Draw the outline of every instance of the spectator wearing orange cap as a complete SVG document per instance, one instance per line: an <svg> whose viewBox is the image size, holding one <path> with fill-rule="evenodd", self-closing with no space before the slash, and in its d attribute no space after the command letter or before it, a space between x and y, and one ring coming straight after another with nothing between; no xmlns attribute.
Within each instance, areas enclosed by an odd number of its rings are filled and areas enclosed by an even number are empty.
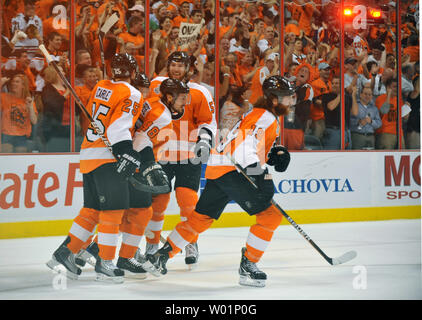
<svg viewBox="0 0 422 320"><path fill-rule="evenodd" d="M298 26L298 22L295 20L289 20L286 25L284 29L284 32L285 34L292 33L297 37L301 36L300 35L300 30Z"/></svg>

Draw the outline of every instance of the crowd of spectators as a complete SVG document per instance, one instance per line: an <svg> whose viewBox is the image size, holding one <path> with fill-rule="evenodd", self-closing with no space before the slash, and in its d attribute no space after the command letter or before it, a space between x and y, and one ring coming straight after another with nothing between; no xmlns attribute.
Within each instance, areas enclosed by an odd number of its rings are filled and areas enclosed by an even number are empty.
<svg viewBox="0 0 422 320"><path fill-rule="evenodd" d="M339 0L284 0L284 21L280 21L280 2L275 0L221 0L218 8L215 0L149 0L149 17L145 20L145 0L75 1L74 47L71 53L71 1L55 0L2 0L1 81L2 88L1 131L2 152L56 152L71 151L71 135L73 131L77 152L88 124L76 105L71 107L69 92L37 48L40 43L44 44L63 72L72 82L82 102L86 104L91 90L100 79L111 77L110 62L113 54L127 52L135 57L140 71L145 72L149 78L166 74L167 56L175 50L187 51L191 56L192 73L191 80L200 83L209 89L219 107L219 126L226 129L262 96L261 84L269 75L282 74L297 84L297 104L284 119L283 134L284 144L291 150L316 149L341 149L340 130L344 126L344 149L398 149L397 119L397 99L402 109L402 148L420 148L419 77L419 5L417 0L401 1L401 31L397 31L396 2L391 0L361 0L351 3L382 10L382 17L376 21L369 20L357 27L352 21L346 21L344 28L344 69L342 78L340 62L341 45ZM117 21L106 34L102 34L102 25L113 15L117 15ZM398 89L397 69L402 69L401 90ZM25 122L25 130L9 130L13 125L22 126ZM402 38L398 54L396 46L398 32ZM22 92L18 93L16 87L21 81ZM399 66L397 54L402 58ZM17 102L4 104L5 100ZM216 22L217 9L220 19Z"/></svg>

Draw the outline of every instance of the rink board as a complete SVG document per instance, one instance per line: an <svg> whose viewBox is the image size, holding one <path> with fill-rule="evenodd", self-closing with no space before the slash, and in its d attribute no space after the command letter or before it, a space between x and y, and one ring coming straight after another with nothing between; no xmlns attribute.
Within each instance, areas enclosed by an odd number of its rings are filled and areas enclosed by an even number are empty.
<svg viewBox="0 0 422 320"><path fill-rule="evenodd" d="M292 161L286 173L272 172L275 188L275 200L298 224L332 222L386 220L391 219L412 219L421 217L420 152L410 151L385 152L381 151L367 152L291 152ZM82 176L79 170L79 154L34 154L32 155L18 155L0 156L0 239L12 238L62 235L67 234L73 218L77 215L83 203ZM247 226L254 222L254 217L248 216L236 203L230 203L219 221L214 222L213 227L226 227ZM176 200L173 193L166 214L164 229L169 231L180 219ZM202 178L200 193L206 183Z"/></svg>

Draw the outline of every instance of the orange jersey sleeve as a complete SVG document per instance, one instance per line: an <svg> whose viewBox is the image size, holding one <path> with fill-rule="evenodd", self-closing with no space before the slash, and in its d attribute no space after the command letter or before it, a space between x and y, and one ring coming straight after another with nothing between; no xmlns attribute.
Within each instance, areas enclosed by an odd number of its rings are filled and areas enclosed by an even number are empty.
<svg viewBox="0 0 422 320"><path fill-rule="evenodd" d="M133 145L136 151L140 151L147 147L152 147L156 161L158 161L163 157L160 155L166 151L164 147L169 138L173 133L172 117L170 112L166 106L161 101L158 97L151 97L153 98L146 99L142 108L141 114L137 123L137 129L135 133Z"/></svg>
<svg viewBox="0 0 422 320"><path fill-rule="evenodd" d="M235 170L235 168L230 160L225 154L230 154L233 159L241 166L245 168L255 163L259 163L263 167L268 159L268 154L275 141L279 132L278 120L273 114L266 110L261 108L254 108L248 113L234 126L225 139L217 147L212 150L205 174L205 178L210 179L216 179L229 172Z"/></svg>
<svg viewBox="0 0 422 320"><path fill-rule="evenodd" d="M128 83L122 81L102 80L94 87L86 107L102 133L112 145L125 140L132 140L132 135L134 131L134 125L140 114L141 108L143 101L142 94ZM87 131L83 142L81 146L80 157L80 169L81 173L86 173L91 171L105 163L116 161L114 157L91 125L90 125Z"/></svg>

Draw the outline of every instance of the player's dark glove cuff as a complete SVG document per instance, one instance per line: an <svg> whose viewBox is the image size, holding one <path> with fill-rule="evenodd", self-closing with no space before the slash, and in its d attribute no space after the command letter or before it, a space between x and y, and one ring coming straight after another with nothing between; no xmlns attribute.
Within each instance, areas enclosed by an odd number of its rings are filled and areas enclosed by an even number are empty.
<svg viewBox="0 0 422 320"><path fill-rule="evenodd" d="M132 141L127 140L116 143L112 147L112 154L116 157L117 161L117 172L126 178L132 176L140 165L139 153L132 149Z"/></svg>

